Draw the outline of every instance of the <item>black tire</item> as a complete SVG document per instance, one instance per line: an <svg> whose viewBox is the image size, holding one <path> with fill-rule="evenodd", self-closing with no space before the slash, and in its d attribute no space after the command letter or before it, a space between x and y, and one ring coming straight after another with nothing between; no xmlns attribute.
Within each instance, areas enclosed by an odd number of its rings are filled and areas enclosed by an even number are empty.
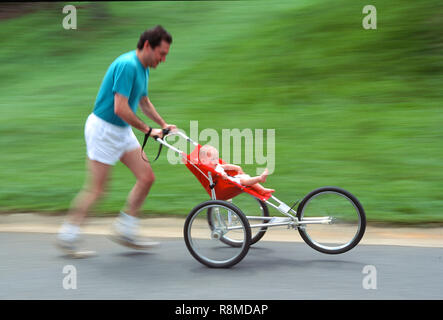
<svg viewBox="0 0 443 320"><path fill-rule="evenodd" d="M324 187L316 189L312 191L304 197L298 207L296 217L301 221L302 221L305 208L311 200L323 193L335 193L348 199L352 204L356 210L356 215L358 218L357 226L358 228L354 236L351 241L342 246L338 246L337 248L327 248L319 244L310 237L308 232L309 226L308 224L306 228L302 227L298 227L298 230L303 240L312 248L320 252L328 254L340 254L348 251L355 247L361 240L364 234L366 226L366 216L363 207L356 197L346 190L336 187L329 186L331 187Z"/></svg>
<svg viewBox="0 0 443 320"><path fill-rule="evenodd" d="M267 230L267 227L261 227L257 233L253 235L253 231L251 227L251 241L250 245L252 245L258 242L265 234ZM267 217L269 217L269 211L268 207L265 202L262 201L256 198L253 199L257 200L257 201L261 208L262 214L262 216ZM242 244L239 242L232 241L232 240L226 237L223 237L219 240L226 244L233 247L240 247ZM211 229L213 228L212 219L211 209L209 209L208 216L208 223ZM268 220L264 220L259 223L267 223L270 221Z"/></svg>
<svg viewBox="0 0 443 320"><path fill-rule="evenodd" d="M240 262L247 254L250 246L251 234L249 223L247 219L240 209L234 205L228 202L220 200L209 200L198 205L188 214L184 226L184 235L185 243L190 253L196 260L205 265L212 268L228 268L233 266ZM221 261L215 261L204 256L194 249L191 234L192 223L197 215L204 209L210 206L216 206L223 207L235 213L240 219L245 235L242 245L240 246L241 250L232 259Z"/></svg>

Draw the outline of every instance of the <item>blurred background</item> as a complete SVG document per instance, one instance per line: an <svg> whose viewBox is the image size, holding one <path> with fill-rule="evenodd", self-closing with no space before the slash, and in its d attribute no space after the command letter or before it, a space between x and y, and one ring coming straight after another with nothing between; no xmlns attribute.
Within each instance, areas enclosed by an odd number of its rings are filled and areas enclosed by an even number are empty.
<svg viewBox="0 0 443 320"><path fill-rule="evenodd" d="M333 2L324 0L280 1L111 2L0 3L0 211L64 213L83 184L85 177L85 160L84 123L92 109L100 84L110 63L121 54L135 49L139 36L144 30L161 23L172 35L173 43L166 62L150 72L149 96L163 118L189 133L190 121L198 120L199 131L211 127L221 134L222 129L275 129L275 169L265 185L277 189L275 196L288 203L300 199L312 189L326 185L335 185L346 189L358 197L365 209L369 221L406 224L443 223L443 191L443 2L436 0L399 0L383 1L338 0ZM185 215L208 196L199 183L183 165L170 165L164 153L153 165L157 179L143 208L145 215ZM95 210L94 215L117 214L136 180L124 165L116 164L107 195ZM369 3L377 7L377 30L364 30L362 8ZM62 8L68 4L77 7L77 30L64 30ZM148 157L153 159L159 146L151 141L147 148ZM254 174L257 164L242 164L246 171ZM135 132L141 142L143 134Z"/></svg>

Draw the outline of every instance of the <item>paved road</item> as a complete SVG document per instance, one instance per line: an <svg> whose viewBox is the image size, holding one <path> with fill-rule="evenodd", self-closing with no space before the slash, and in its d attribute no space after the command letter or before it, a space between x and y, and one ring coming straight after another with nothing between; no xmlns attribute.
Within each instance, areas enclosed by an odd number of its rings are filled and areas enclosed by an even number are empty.
<svg viewBox="0 0 443 320"><path fill-rule="evenodd" d="M231 269L210 269L200 264L189 254L182 239L173 238L161 239L162 246L149 252L140 252L121 247L100 235L85 235L85 245L99 252L98 256L87 259L71 259L64 256L52 246L55 234L2 232L0 236L0 299L192 299L263 299L267 300L280 299L443 299L443 248L437 248L367 245L360 245L344 255L331 256L318 253L303 243L263 241L252 247L244 260ZM63 268L67 265L73 265L77 272L77 289L63 289ZM376 266L376 289L363 289L363 278L369 275L362 272L366 265Z"/></svg>

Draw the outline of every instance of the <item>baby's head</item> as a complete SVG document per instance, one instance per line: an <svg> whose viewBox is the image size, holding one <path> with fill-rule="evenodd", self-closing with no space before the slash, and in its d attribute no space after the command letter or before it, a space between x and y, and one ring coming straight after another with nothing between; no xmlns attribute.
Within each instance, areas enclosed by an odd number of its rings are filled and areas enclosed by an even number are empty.
<svg viewBox="0 0 443 320"><path fill-rule="evenodd" d="M209 145L206 145L202 146L199 152L199 158L201 162L202 163L210 167L215 168L216 166L219 162L219 157L218 150L214 147Z"/></svg>

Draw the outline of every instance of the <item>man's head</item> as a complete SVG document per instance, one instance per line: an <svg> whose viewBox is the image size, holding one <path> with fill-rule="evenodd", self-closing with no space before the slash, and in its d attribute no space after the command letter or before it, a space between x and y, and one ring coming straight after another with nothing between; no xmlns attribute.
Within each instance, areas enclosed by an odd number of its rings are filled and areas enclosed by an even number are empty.
<svg viewBox="0 0 443 320"><path fill-rule="evenodd" d="M138 42L137 47L140 53L140 58L142 63L147 67L156 68L160 62L164 62L169 51L170 44L172 43L172 36L161 26L159 25L155 27L147 30L142 33Z"/></svg>
<svg viewBox="0 0 443 320"><path fill-rule="evenodd" d="M215 168L215 167L219 162L219 155L218 150L214 147L209 145L205 145L203 146L202 146L199 152L199 158L201 163L210 167Z"/></svg>

